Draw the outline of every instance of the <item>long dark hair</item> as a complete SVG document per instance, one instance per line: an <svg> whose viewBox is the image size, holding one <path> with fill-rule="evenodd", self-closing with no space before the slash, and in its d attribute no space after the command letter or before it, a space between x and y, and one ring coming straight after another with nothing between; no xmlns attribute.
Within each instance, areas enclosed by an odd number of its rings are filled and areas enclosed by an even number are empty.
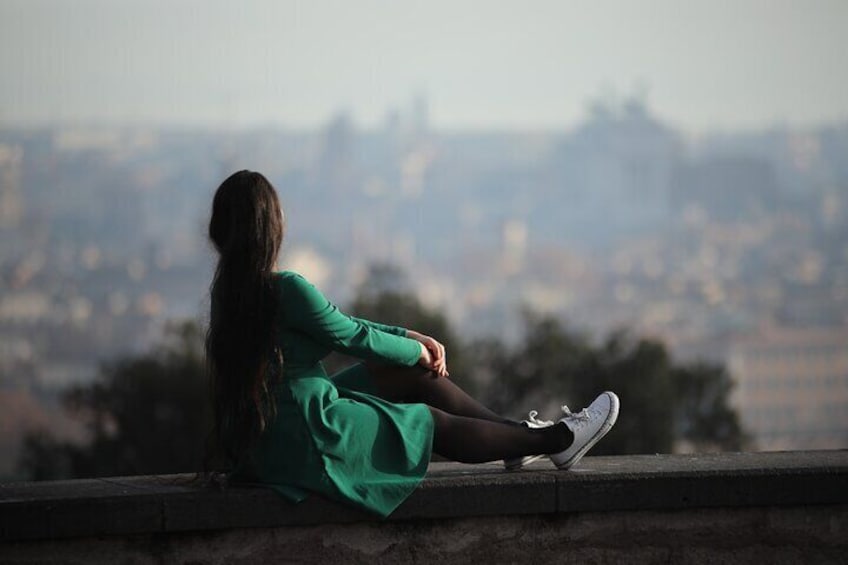
<svg viewBox="0 0 848 565"><path fill-rule="evenodd" d="M219 254L219 259L210 290L211 300L210 320L205 344L213 411L213 427L210 450L207 456L207 467L222 465L231 468L264 429L275 410L271 387L281 370L282 356L275 346L274 326L277 309L272 289L273 270L283 238L284 224L281 207L276 192L270 182L260 173L244 170L233 174L222 183L215 193L209 227L209 238Z"/></svg>

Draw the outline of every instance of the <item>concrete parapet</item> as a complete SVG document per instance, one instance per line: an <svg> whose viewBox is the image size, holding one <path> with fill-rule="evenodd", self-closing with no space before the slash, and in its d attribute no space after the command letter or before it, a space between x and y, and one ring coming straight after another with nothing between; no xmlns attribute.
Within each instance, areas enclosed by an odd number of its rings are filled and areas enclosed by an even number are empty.
<svg viewBox="0 0 848 565"><path fill-rule="evenodd" d="M289 504L265 488L231 488L223 492L193 486L186 476L114 478L0 485L0 563L223 563L308 562L331 559L343 562L464 563L474 562L597 563L843 562L848 552L848 451L814 452L588 457L576 468L564 473L541 461L519 472L506 473L501 466L434 463L421 487L386 521L315 496L298 505Z"/></svg>

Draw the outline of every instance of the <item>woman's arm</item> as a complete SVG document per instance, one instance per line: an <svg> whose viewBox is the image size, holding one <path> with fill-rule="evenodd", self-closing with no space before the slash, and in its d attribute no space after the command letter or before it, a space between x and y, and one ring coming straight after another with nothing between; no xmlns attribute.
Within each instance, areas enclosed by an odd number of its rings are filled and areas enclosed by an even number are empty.
<svg viewBox="0 0 848 565"><path fill-rule="evenodd" d="M405 337L412 337L407 334L407 329L403 327L384 324L361 318L349 315L348 316L353 320L384 332Z"/></svg>
<svg viewBox="0 0 848 565"><path fill-rule="evenodd" d="M419 342L426 350L427 355L423 355L418 363L435 372L440 376L446 377L449 376L446 364L445 347L439 342L433 338L424 334L398 326L393 326L371 321L363 318L348 316L353 320L378 330L396 335L410 338Z"/></svg>
<svg viewBox="0 0 848 565"><path fill-rule="evenodd" d="M335 350L361 358L383 360L409 366L430 360L431 356L425 344L404 335L379 329L376 324L348 316L342 312L333 304L313 285L301 276L296 274L286 278L283 302L287 317L293 326L317 341L325 344Z"/></svg>

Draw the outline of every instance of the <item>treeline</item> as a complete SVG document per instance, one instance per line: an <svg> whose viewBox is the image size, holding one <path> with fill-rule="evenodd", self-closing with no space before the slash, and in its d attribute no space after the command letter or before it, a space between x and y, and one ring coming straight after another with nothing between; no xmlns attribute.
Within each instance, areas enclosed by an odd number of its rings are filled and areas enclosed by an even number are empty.
<svg viewBox="0 0 848 565"><path fill-rule="evenodd" d="M732 383L724 367L707 363L676 364L663 344L618 330L597 343L552 317L526 312L524 340L513 347L495 338L465 340L454 331L443 313L424 307L411 290L403 273L389 266L374 267L347 310L358 316L415 329L441 339L447 349L451 377L494 410L519 419L533 408L549 419L556 419L560 403L577 410L583 407L602 390L614 390L622 400L622 411L615 429L593 450L593 454L661 453L683 448L698 450L739 450L746 441L735 412L727 404ZM169 327L162 345L143 355L105 364L94 382L69 388L62 395L63 408L85 424L90 441L80 444L60 440L46 431L35 431L25 438L17 465L22 473L31 480L200 471L210 426L204 369L203 330L196 323L187 322ZM325 362L330 371L352 361L336 354Z"/></svg>
<svg viewBox="0 0 848 565"><path fill-rule="evenodd" d="M682 449L699 451L738 450L744 448L747 442L736 413L728 404L733 381L723 366L709 363L679 363L674 361L663 343L636 336L625 330L613 332L599 343L568 327L557 318L525 311L523 341L512 347L496 337L466 341L454 332L443 313L426 308L409 289L402 272L388 266L373 267L367 280L358 291L351 310L359 316L415 329L438 338L445 344L452 378L495 411L516 418L526 417L528 410L537 409L548 419L556 419L561 403L578 411L604 390L614 390L621 399L622 410L615 428L593 449L592 454L666 453Z"/></svg>

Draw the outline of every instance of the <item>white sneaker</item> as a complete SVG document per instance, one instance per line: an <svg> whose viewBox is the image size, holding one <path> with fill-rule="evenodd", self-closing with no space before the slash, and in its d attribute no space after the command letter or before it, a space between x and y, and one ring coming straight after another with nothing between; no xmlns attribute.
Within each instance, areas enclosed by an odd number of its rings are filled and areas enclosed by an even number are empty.
<svg viewBox="0 0 848 565"><path fill-rule="evenodd" d="M506 459L504 459L504 465L507 471L511 471L518 470L524 466L537 460L545 456L543 453L538 455L523 456ZM538 412L534 410L529 412L528 419L521 422L521 425L530 428L544 428L554 425L554 421L545 421L537 419Z"/></svg>
<svg viewBox="0 0 848 565"><path fill-rule="evenodd" d="M613 426L618 416L620 402L616 394L608 391L603 393L594 400L590 406L575 414L570 411L566 405L562 407L565 416L559 420L567 426L574 434L574 440L571 446L563 451L549 455L552 462L560 469L568 469L577 463L591 447L595 445Z"/></svg>

